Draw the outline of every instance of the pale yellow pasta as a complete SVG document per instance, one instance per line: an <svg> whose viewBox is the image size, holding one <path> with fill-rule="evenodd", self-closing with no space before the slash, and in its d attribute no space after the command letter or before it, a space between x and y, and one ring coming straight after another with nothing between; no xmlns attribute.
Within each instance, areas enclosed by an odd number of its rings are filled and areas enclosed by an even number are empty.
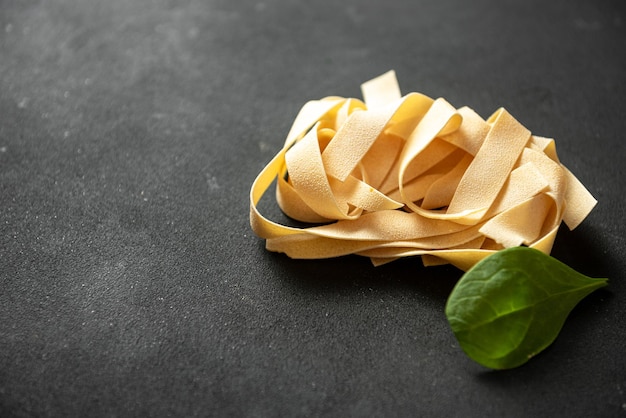
<svg viewBox="0 0 626 418"><path fill-rule="evenodd" d="M369 257L374 265L385 264L401 257L421 256L425 266L450 263L465 271L485 257L503 248L526 245L549 254L562 220L572 229L579 225L595 206L596 201L578 179L559 161L554 140L534 135L502 107L485 120L468 107L456 108L443 99L432 99L416 92L401 96L395 73L390 71L361 85L364 101L353 98L330 97L306 103L296 117L283 147L254 180L250 194L250 223L255 233L266 240L266 248L296 258L326 258L354 254ZM258 203L275 180L277 204L288 217L311 225L307 227L287 226L271 220L259 212Z"/></svg>

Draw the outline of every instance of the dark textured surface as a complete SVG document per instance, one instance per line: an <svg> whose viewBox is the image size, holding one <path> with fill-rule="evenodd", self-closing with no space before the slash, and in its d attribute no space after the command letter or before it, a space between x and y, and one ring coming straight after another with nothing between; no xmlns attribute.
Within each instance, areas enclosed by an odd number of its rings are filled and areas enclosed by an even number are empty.
<svg viewBox="0 0 626 418"><path fill-rule="evenodd" d="M493 416L626 416L626 340L624 186L626 87L626 15L623 1L354 1L106 0L0 0L0 416ZM281 144L293 118L304 101L330 95L359 96L359 83L394 68L404 92L417 91L476 109L484 118L502 105L536 134L555 137L561 159L601 202L579 230L559 232L553 255L584 273L611 278L610 286L591 295L574 310L555 344L520 369L491 373L468 359L458 347L443 315L444 301L461 272L450 267L423 268L418 260L403 260L376 269L358 257L304 262L269 253L249 229L247 196L252 180Z"/></svg>

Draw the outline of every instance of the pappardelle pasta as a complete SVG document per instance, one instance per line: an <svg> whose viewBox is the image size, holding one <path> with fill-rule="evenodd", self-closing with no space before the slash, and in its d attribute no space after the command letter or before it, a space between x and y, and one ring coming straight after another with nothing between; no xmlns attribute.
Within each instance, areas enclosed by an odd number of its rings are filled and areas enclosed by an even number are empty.
<svg viewBox="0 0 626 418"><path fill-rule="evenodd" d="M468 107L455 108L443 98L433 99L419 93L401 95L395 72L390 71L361 85L363 99L332 97L307 102L296 117L282 148L257 176L250 190L250 222L255 233L266 241L267 250L285 253L292 258L326 258L352 254L369 257L376 266L407 256L421 256L425 266L450 263L465 271L485 257L501 249L525 245L549 254L562 220L571 230L579 225L597 202L578 179L559 161L554 140L534 135L502 107L485 120ZM280 224L261 214L257 206L263 195L276 180L276 201L286 216L312 225L302 228Z"/></svg>

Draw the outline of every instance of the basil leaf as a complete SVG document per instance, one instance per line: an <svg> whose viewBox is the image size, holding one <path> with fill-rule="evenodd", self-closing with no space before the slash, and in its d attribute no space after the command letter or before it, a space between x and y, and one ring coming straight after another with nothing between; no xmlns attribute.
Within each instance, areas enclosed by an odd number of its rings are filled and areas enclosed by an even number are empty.
<svg viewBox="0 0 626 418"><path fill-rule="evenodd" d="M520 366L551 344L559 333L568 315L578 302L594 290L607 284L607 279L593 279L578 272L552 257L537 250L526 247L515 247L500 251L484 259L466 272L456 285L448 299L445 311L451 328L462 348L470 358L487 367L495 369L505 369Z"/></svg>

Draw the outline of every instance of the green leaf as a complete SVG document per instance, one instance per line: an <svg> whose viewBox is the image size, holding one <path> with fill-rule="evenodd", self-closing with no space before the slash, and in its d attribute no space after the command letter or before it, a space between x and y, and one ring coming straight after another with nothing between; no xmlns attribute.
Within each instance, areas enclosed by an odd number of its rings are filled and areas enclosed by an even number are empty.
<svg viewBox="0 0 626 418"><path fill-rule="evenodd" d="M596 279L585 276L552 257L528 247L515 247L497 252L478 263L459 280L449 297L446 306L446 315L453 331L462 348L470 358L487 367L495 369L506 369L520 366L547 347L555 340L571 310L586 296L596 289L607 285L607 279Z"/></svg>

